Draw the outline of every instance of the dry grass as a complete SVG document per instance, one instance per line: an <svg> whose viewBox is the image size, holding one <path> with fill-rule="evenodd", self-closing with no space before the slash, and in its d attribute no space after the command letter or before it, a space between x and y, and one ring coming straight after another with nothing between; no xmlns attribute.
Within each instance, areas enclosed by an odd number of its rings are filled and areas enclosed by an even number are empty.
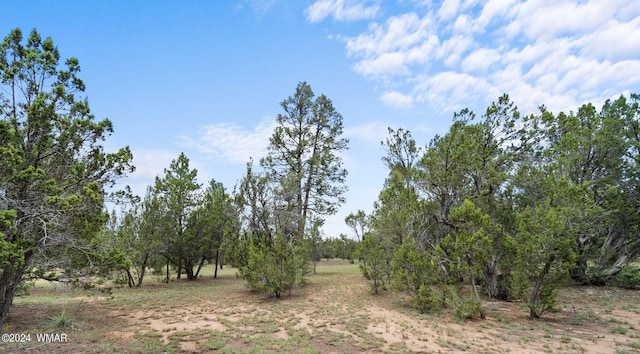
<svg viewBox="0 0 640 354"><path fill-rule="evenodd" d="M487 353L640 353L640 295L638 291L588 287L568 287L561 290L560 301L563 311L536 321L527 320L524 304L487 301L488 318L482 321L458 322L447 312L440 315L418 315L408 304L407 299L395 292L386 292L379 296L372 295L357 266L341 261L319 262L318 275L310 276L310 285L296 291L291 298L278 299L247 291L242 280L236 278L234 269L225 268L214 281L211 277L212 269L208 268L203 278L193 282L182 280L164 284L150 278L141 289L116 289L110 298L98 292L74 291L45 287L33 288L31 296L17 299L4 333L67 333L67 343L36 343L33 334L31 343L4 343L1 352L24 353L201 353L206 352L245 353L352 353L356 352L423 353L454 352ZM74 327L67 329L53 329L47 324L46 319L72 309Z"/></svg>

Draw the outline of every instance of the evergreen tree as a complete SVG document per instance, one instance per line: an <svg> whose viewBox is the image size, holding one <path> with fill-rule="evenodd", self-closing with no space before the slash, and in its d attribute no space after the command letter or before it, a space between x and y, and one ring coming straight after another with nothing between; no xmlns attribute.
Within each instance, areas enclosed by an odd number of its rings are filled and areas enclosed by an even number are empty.
<svg viewBox="0 0 640 354"><path fill-rule="evenodd" d="M101 143L113 130L112 123L108 119L96 121L90 111L88 101L80 96L86 87L79 77L80 67L77 58L70 58L61 63L60 53L51 38L44 38L34 29L24 41L21 29L15 29L0 43L0 162L0 278L0 329L6 319L18 285L29 268L36 265L38 270L62 269L65 277L79 276L77 269L91 269L92 259L101 251L91 243L109 217L103 207L107 188L113 187L116 180L134 169L130 163L133 156L127 147L113 153L106 153Z"/></svg>

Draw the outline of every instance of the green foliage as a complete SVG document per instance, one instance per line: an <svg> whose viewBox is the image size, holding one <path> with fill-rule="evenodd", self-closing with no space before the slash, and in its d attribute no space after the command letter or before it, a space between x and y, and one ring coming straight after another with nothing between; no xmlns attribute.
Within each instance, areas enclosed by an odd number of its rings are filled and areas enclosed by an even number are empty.
<svg viewBox="0 0 640 354"><path fill-rule="evenodd" d="M47 317L45 324L48 327L59 330L64 330L75 329L75 326L79 323L77 319L77 315L83 304L82 300L76 305L74 309L70 309L66 306L62 308L59 312L51 316Z"/></svg>
<svg viewBox="0 0 640 354"><path fill-rule="evenodd" d="M546 280L542 282L542 283L540 288L537 293L531 295L531 297L527 304L530 311L530 318L539 318L546 312L559 312L560 310L557 306L557 282Z"/></svg>
<svg viewBox="0 0 640 354"><path fill-rule="evenodd" d="M253 237L245 231L237 233L226 239L224 241L221 247L225 255L225 262L236 268L240 268L248 263L248 250L250 239Z"/></svg>
<svg viewBox="0 0 640 354"><path fill-rule="evenodd" d="M590 217L594 211L582 202L588 193L584 188L568 185L567 181L548 173L544 176L536 174L532 169L527 171L535 173L529 174L527 178L536 178L537 188L546 195L545 199L534 199L529 201L531 205L523 209L519 215L519 232L515 239L518 244L515 270L521 284L512 283L513 289L521 294L523 287L532 289L526 298L530 311L530 317L536 318L546 311L552 309L555 303L555 286L567 276L569 271L575 264L576 257L575 248L576 233L586 218Z"/></svg>
<svg viewBox="0 0 640 354"><path fill-rule="evenodd" d="M316 246L315 244L315 254L318 260L322 258L330 259L334 258L338 258L351 261L352 264L359 244L359 242L349 238L342 233L339 238L334 238L330 237L318 240ZM308 242L314 242L311 238ZM312 245L312 250L314 246Z"/></svg>
<svg viewBox="0 0 640 354"><path fill-rule="evenodd" d="M343 259L349 260L352 263L354 263L354 259L356 256L356 252L359 246L360 242L349 238L345 235L341 234L339 239L334 239L334 246L337 251L337 257Z"/></svg>
<svg viewBox="0 0 640 354"><path fill-rule="evenodd" d="M408 131L389 129L389 138L382 144L387 154L382 159L390 170L368 225L378 244L367 247L375 258L395 254L391 265L391 285L415 297L413 301L429 303L430 296L424 289L420 299L416 300L422 286L432 281L443 283L467 282L472 299L456 305L462 318L482 312L479 293L481 285L489 297L505 299L525 299L530 308L530 317L537 317L555 307L555 288L570 274L576 280L604 284L640 253L640 239L635 237L640 229L640 196L638 189L640 139L637 132L640 128L640 96L634 93L628 101L624 96L615 101L607 101L599 112L590 104L580 107L577 112L554 114L541 107L539 112L525 118L506 94L489 106L479 122L474 122L476 115L466 108L454 115L454 121L446 135L434 137L423 152L419 149ZM370 279L378 278L370 260L363 265L363 274ZM347 221L351 227L356 226L357 214L352 214Z"/></svg>
<svg viewBox="0 0 640 354"><path fill-rule="evenodd" d="M112 123L107 119L96 121L85 98L80 96L86 87L79 77L80 67L77 58L62 59L51 37L43 39L35 29L24 39L21 29L14 29L0 44L0 77L2 77L0 93L0 196L0 231L3 235L0 247L0 264L11 262L12 266L2 266L0 274L0 329L6 318L16 290L28 267L35 265L40 269L61 269L64 275L71 278L96 273L94 265L101 262L105 249L96 243L96 237L109 217L104 212L104 202L108 189L114 187L116 180L133 170L131 152L127 146L112 153L105 152L102 143L113 131ZM9 228L5 223L12 212L13 222Z"/></svg>
<svg viewBox="0 0 640 354"><path fill-rule="evenodd" d="M455 317L460 320L468 320L478 318L485 318L485 311L482 306L481 302L473 297L456 296L452 298L454 314Z"/></svg>
<svg viewBox="0 0 640 354"><path fill-rule="evenodd" d="M420 287L417 293L413 299L413 304L414 308L422 313L429 313L438 312L442 309L443 305L443 299L437 295L437 294L430 285L424 284L420 286Z"/></svg>
<svg viewBox="0 0 640 354"><path fill-rule="evenodd" d="M21 296L29 296L30 294L30 289L35 287L35 282L26 280L24 280L19 283L17 288L16 291L16 297Z"/></svg>
<svg viewBox="0 0 640 354"><path fill-rule="evenodd" d="M357 256L361 261L359 267L363 275L370 283L373 293L378 294L382 290L386 290L389 283L391 267L390 266L390 261L387 250L382 246L379 239L373 234L368 234L360 245Z"/></svg>
<svg viewBox="0 0 640 354"><path fill-rule="evenodd" d="M330 249L327 242L324 242L321 237L320 228L323 223L322 219L315 219L315 218L310 221L312 222L307 229L306 238L306 247L309 251L310 255L310 258L313 263L313 273L316 274L316 268L317 262L324 257L328 258L328 255L324 254L330 251Z"/></svg>
<svg viewBox="0 0 640 354"><path fill-rule="evenodd" d="M451 210L449 218L458 227L441 241L441 247L447 251L449 261L454 265L451 268L454 272L472 281L481 273L491 254L492 242L491 236L496 232L490 222L490 217L477 207L470 200L465 199L462 205ZM475 283L471 285L475 288Z"/></svg>
<svg viewBox="0 0 640 354"><path fill-rule="evenodd" d="M612 280L612 284L619 287L630 289L640 290L640 267L636 265L631 264L627 264Z"/></svg>
<svg viewBox="0 0 640 354"><path fill-rule="evenodd" d="M76 322L75 314L68 310L69 309L64 308L58 313L48 317L47 322L47 326L53 329L62 330L67 330L72 328Z"/></svg>
<svg viewBox="0 0 640 354"><path fill-rule="evenodd" d="M138 287L142 285L146 270L148 267L152 266L151 262L154 257L160 250L162 229L163 223L160 215L162 210L157 195L151 187L148 187L146 194L141 202L135 204L129 209L124 214L115 228L114 233L115 247L119 248L123 253L127 264L123 263L123 267L119 268L124 275L123 277L124 283L131 287Z"/></svg>
<svg viewBox="0 0 640 354"><path fill-rule="evenodd" d="M421 249L422 246L412 238L405 238L400 246L393 253L393 258L391 264L391 271L392 287L396 289L417 297L420 291L428 291L424 289L426 285L437 281L437 267L435 264L436 258Z"/></svg>
<svg viewBox="0 0 640 354"><path fill-rule="evenodd" d="M315 261L338 250L322 240L319 228L322 224L324 215L333 215L344 201L346 170L342 166L340 152L347 149L348 140L342 137L343 129L342 118L325 95L315 96L309 84L301 81L296 88L294 95L281 102L284 113L278 115L276 128L269 140L268 155L259 161L265 173L254 172L251 160L247 165L247 171L234 198L234 205L239 216L233 239L225 243L224 247L232 262L240 266L241 275L252 289L274 292L277 297L303 283L307 270L307 259L312 257Z"/></svg>
<svg viewBox="0 0 640 354"><path fill-rule="evenodd" d="M467 320L485 317L485 311L480 301L476 299L473 295L463 294L464 288L460 286L456 287L442 284L438 286L424 284L419 290L417 294L412 300L413 306L422 313L438 313L444 308L448 308L453 309L454 315L458 320Z"/></svg>
<svg viewBox="0 0 640 354"><path fill-rule="evenodd" d="M142 256L147 257L157 252L167 259L178 270L178 279L184 271L189 281L197 278L205 260L213 260L223 246L225 236L235 229L237 222L237 216L231 205L231 199L221 183L211 180L208 186L203 191L197 181L197 170L189 168L189 159L182 152L175 161L173 160L162 178L157 177L153 191L154 195L148 207L148 220L144 230L147 241L154 242L160 240L158 246L150 249Z"/></svg>
<svg viewBox="0 0 640 354"><path fill-rule="evenodd" d="M362 240L364 236L369 230L370 219L363 210L358 210L355 214L351 213L345 218L345 222L355 233L358 240Z"/></svg>
<svg viewBox="0 0 640 354"><path fill-rule="evenodd" d="M269 140L268 153L260 162L270 177L271 182L276 182L279 187L275 190L286 206L286 218L287 228L293 229L284 233L294 233L298 239L303 239L306 231L306 224L312 213L318 217L335 214L337 207L345 201L343 194L347 189L345 185L347 170L343 168L340 153L348 148L348 139L342 137L343 129L342 116L337 112L329 98L324 95L316 96L308 83L300 82L297 86L294 94L280 103L284 113L277 116L277 125Z"/></svg>
<svg viewBox="0 0 640 354"><path fill-rule="evenodd" d="M23 267L25 262L24 255L24 249L21 245L16 242L10 242L5 239L4 234L0 232L0 270L8 270L14 268L19 268Z"/></svg>
<svg viewBox="0 0 640 354"><path fill-rule="evenodd" d="M639 145L638 124L640 120L640 107L637 94L633 94L628 98L621 96L615 100L607 100L599 111L591 104L582 105L575 113L545 114L541 131L547 139L548 147L542 156L548 159L550 165L572 185L581 186L590 191L589 196L582 201L587 208L597 207L601 209L589 217L589 221L580 227L576 241L577 257L575 267L570 271L573 279L585 283L604 284L640 252L640 240L637 236L640 223L638 183L639 169L638 149Z"/></svg>
<svg viewBox="0 0 640 354"><path fill-rule="evenodd" d="M246 280L249 288L254 291L272 292L278 298L285 294L290 295L293 288L305 286L305 278L309 271L309 266L307 261L308 251L296 241L288 240L283 234L278 234L272 239L266 236L259 239L250 239L248 247L248 255L247 264L239 269L239 276Z"/></svg>
<svg viewBox="0 0 640 354"><path fill-rule="evenodd" d="M202 189L200 184L196 183L197 170L190 168L187 156L183 152L172 162L162 178L157 177L153 187L148 187L144 199L135 203L127 210L114 228L114 247L120 250L123 260L117 268L123 272L130 287L142 285L146 270L150 267L159 272L169 263L178 273L178 278L184 273L190 281L196 279L205 261L213 261L220 252L227 237L237 228L237 215L232 205L232 200L221 183L211 180L206 188Z"/></svg>
<svg viewBox="0 0 640 354"><path fill-rule="evenodd" d="M193 233L189 228L192 222L190 219L191 211L195 209L198 204L198 193L201 186L197 182L197 170L189 168L189 158L182 152L178 157L171 162L169 168L165 168L163 178L156 177L154 189L158 194L159 201L163 207L162 225L164 226L162 230L163 235L161 253L169 261L178 269L178 274L185 272L189 280L193 280L197 277L195 268L202 257L203 248L205 244L203 235Z"/></svg>
<svg viewBox="0 0 640 354"><path fill-rule="evenodd" d="M390 247L395 247L401 245L404 238L409 237L414 237L418 231L414 226L420 222L424 211L425 205L420 203L418 195L413 187L407 184L406 178L400 171L392 170L385 182L384 188L380 193L378 201L374 203L374 211L370 219L370 225Z"/></svg>

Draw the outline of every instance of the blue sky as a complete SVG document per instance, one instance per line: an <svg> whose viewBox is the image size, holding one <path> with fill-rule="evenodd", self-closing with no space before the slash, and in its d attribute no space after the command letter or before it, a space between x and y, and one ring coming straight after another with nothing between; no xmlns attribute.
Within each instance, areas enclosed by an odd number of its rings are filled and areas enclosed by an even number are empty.
<svg viewBox="0 0 640 354"><path fill-rule="evenodd" d="M554 112L574 110L584 102L600 103L608 98L640 91L640 2L625 0L538 0L534 1L420 0L368 0L110 1L12 1L4 4L0 19L0 36L19 26L27 34L32 28L53 39L64 57L78 57L90 105L97 118L111 118L116 132L106 143L112 148L130 145L138 170L125 181L140 195L180 152L186 153L203 183L214 177L230 190L241 177L251 155L256 161L264 154L282 100L293 94L298 81L308 81L316 94L326 94L343 117L346 137L350 139L350 149L342 156L349 171L347 201L337 215L328 218L324 230L328 237L350 232L344 224L344 216L361 208L370 213L387 173L382 164L380 142L386 137L388 127L409 129L420 145L424 145L436 134L445 134L453 113L467 106L479 114L502 93L507 93L525 114L544 104Z"/></svg>

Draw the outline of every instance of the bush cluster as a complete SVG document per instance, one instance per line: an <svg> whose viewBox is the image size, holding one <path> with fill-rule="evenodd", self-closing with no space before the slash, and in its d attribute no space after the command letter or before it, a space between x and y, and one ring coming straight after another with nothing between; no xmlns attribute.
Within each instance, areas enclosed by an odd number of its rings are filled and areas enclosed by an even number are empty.
<svg viewBox="0 0 640 354"><path fill-rule="evenodd" d="M278 234L273 238L266 236L259 239L249 241L247 264L239 269L239 276L246 280L250 290L269 292L273 293L276 297L281 297L284 293L290 296L293 288L305 285L305 277L309 272L307 249L294 240L290 240L282 234Z"/></svg>

